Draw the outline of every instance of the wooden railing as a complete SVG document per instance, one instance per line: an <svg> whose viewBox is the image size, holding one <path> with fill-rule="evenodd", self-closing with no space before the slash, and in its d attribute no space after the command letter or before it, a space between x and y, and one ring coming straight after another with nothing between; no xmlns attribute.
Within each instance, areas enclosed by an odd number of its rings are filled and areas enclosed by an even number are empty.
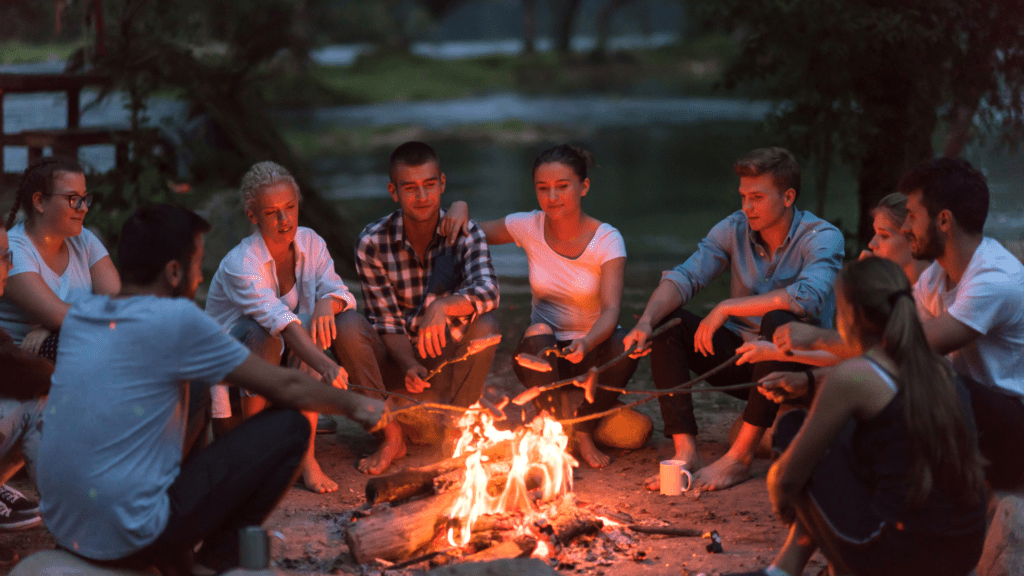
<svg viewBox="0 0 1024 576"><path fill-rule="evenodd" d="M47 147L55 153L77 158L79 147L100 144L110 144L116 146L115 163L119 169L128 162L128 138L131 131L122 127L93 126L85 127L80 126L81 112L80 95L84 87L108 87L112 84L109 77L91 74L13 74L0 73L0 176L5 184L16 182L20 175L6 173L2 151L5 146L27 146L29 163L41 157ZM66 127L61 129L36 129L7 134L3 124L3 102L5 94L41 92L64 92L67 96L67 112Z"/></svg>

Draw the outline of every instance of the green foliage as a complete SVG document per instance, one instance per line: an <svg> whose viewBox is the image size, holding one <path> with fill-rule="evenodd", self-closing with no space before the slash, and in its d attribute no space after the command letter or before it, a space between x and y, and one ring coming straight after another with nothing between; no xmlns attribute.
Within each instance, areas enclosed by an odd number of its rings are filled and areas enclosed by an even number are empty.
<svg viewBox="0 0 1024 576"><path fill-rule="evenodd" d="M756 81L771 98L782 102L770 120L798 155L820 157L826 167L835 152L853 164L858 172L861 215L859 231L862 241L870 235L870 219L864 210L893 189L904 169L933 155L932 138L940 122L976 122L997 128L1011 143L1024 135L1024 3L1020 0L742 0L701 0L701 13L711 21L728 20L743 33L742 50L725 74L726 87ZM955 155L959 150L953 145L946 152Z"/></svg>

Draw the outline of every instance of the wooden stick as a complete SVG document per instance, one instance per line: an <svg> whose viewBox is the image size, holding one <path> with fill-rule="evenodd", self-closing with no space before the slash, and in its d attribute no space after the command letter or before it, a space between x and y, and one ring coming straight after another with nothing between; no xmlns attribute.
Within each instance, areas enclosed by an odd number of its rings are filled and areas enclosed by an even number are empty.
<svg viewBox="0 0 1024 576"><path fill-rule="evenodd" d="M548 385L531 388L520 394L512 400L513 403L520 406L532 400L541 394L558 388L574 384L580 382L579 377L573 377L552 383ZM611 367L632 354L635 348L635 344L604 364L595 368L592 368L589 373L599 373ZM667 330L676 326L682 321L678 318L675 318L659 326L659 327L652 332L648 339L652 339L662 334ZM621 391L619 388L609 387L598 385L598 387L612 390Z"/></svg>
<svg viewBox="0 0 1024 576"><path fill-rule="evenodd" d="M683 393L690 394L700 392L707 392L730 391L737 390L759 386L760 382L751 382L746 383L717 387L699 388L677 388L666 390L648 392L649 397L644 399L640 400L601 412L582 417L560 420L557 421L564 425L570 425L598 418L651 401L659 396Z"/></svg>
<svg viewBox="0 0 1024 576"><path fill-rule="evenodd" d="M440 363L423 378L423 380L428 380L438 374L448 365L463 361L476 354L499 343L502 335L498 335L493 335L488 337L475 339L470 342L465 353L458 357L445 360Z"/></svg>
<svg viewBox="0 0 1024 576"><path fill-rule="evenodd" d="M703 537L704 531L695 529L681 528L663 527L647 526L635 524L631 524L626 527L633 531L646 534L682 537L695 537L699 538Z"/></svg>

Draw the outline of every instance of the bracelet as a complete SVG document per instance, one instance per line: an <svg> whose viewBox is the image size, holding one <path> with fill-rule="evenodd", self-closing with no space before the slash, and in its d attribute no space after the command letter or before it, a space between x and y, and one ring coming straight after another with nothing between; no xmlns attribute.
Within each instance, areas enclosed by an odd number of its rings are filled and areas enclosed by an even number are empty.
<svg viewBox="0 0 1024 576"><path fill-rule="evenodd" d="M812 400L815 392L816 381L813 370L812 369L808 369L804 371L808 379L808 390L807 394Z"/></svg>

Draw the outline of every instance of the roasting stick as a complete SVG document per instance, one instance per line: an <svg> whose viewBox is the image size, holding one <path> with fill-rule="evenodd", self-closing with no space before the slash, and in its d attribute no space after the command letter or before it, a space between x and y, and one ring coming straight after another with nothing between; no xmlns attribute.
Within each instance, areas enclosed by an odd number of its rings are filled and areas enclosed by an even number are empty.
<svg viewBox="0 0 1024 576"><path fill-rule="evenodd" d="M555 382L548 385L531 388L518 395L511 401L515 404L521 406L545 392L581 382L578 376ZM631 347L602 365L591 369L588 375L592 374L596 375L621 361L634 352L634 346ZM682 321L678 318L674 318L660 326L651 333L648 340L655 338L667 330L676 326ZM618 388L597 385L598 388L620 391L622 390ZM588 391L588 400L593 402L592 392Z"/></svg>
<svg viewBox="0 0 1024 576"><path fill-rule="evenodd" d="M439 403L423 402L411 396L395 392L356 385L349 383L348 388L398 397L411 401L412 405L388 412L381 419L369 432L373 432L380 429L387 423L393 420L395 414L413 409L431 409L464 413L466 408ZM445 366L466 360L475 354L498 344L501 339L501 334L479 338L470 341L466 351L463 355L443 361L433 370L429 372L423 380L428 380L440 373Z"/></svg>
<svg viewBox="0 0 1024 576"><path fill-rule="evenodd" d="M598 419L610 414L648 402L660 396L683 393L688 394L700 392L721 392L745 389L759 386L760 382L749 382L738 384L718 387L698 388L683 388L682 386L672 389L645 392L649 397L639 400L601 412L575 418L560 420L558 422L564 425L570 425L594 419Z"/></svg>
<svg viewBox="0 0 1024 576"><path fill-rule="evenodd" d="M497 334L489 337L475 339L470 342L465 353L461 356L443 361L439 364L424 377L423 380L428 380L437 375L448 365L467 360L470 357L490 347L497 345L501 340L501 335Z"/></svg>

